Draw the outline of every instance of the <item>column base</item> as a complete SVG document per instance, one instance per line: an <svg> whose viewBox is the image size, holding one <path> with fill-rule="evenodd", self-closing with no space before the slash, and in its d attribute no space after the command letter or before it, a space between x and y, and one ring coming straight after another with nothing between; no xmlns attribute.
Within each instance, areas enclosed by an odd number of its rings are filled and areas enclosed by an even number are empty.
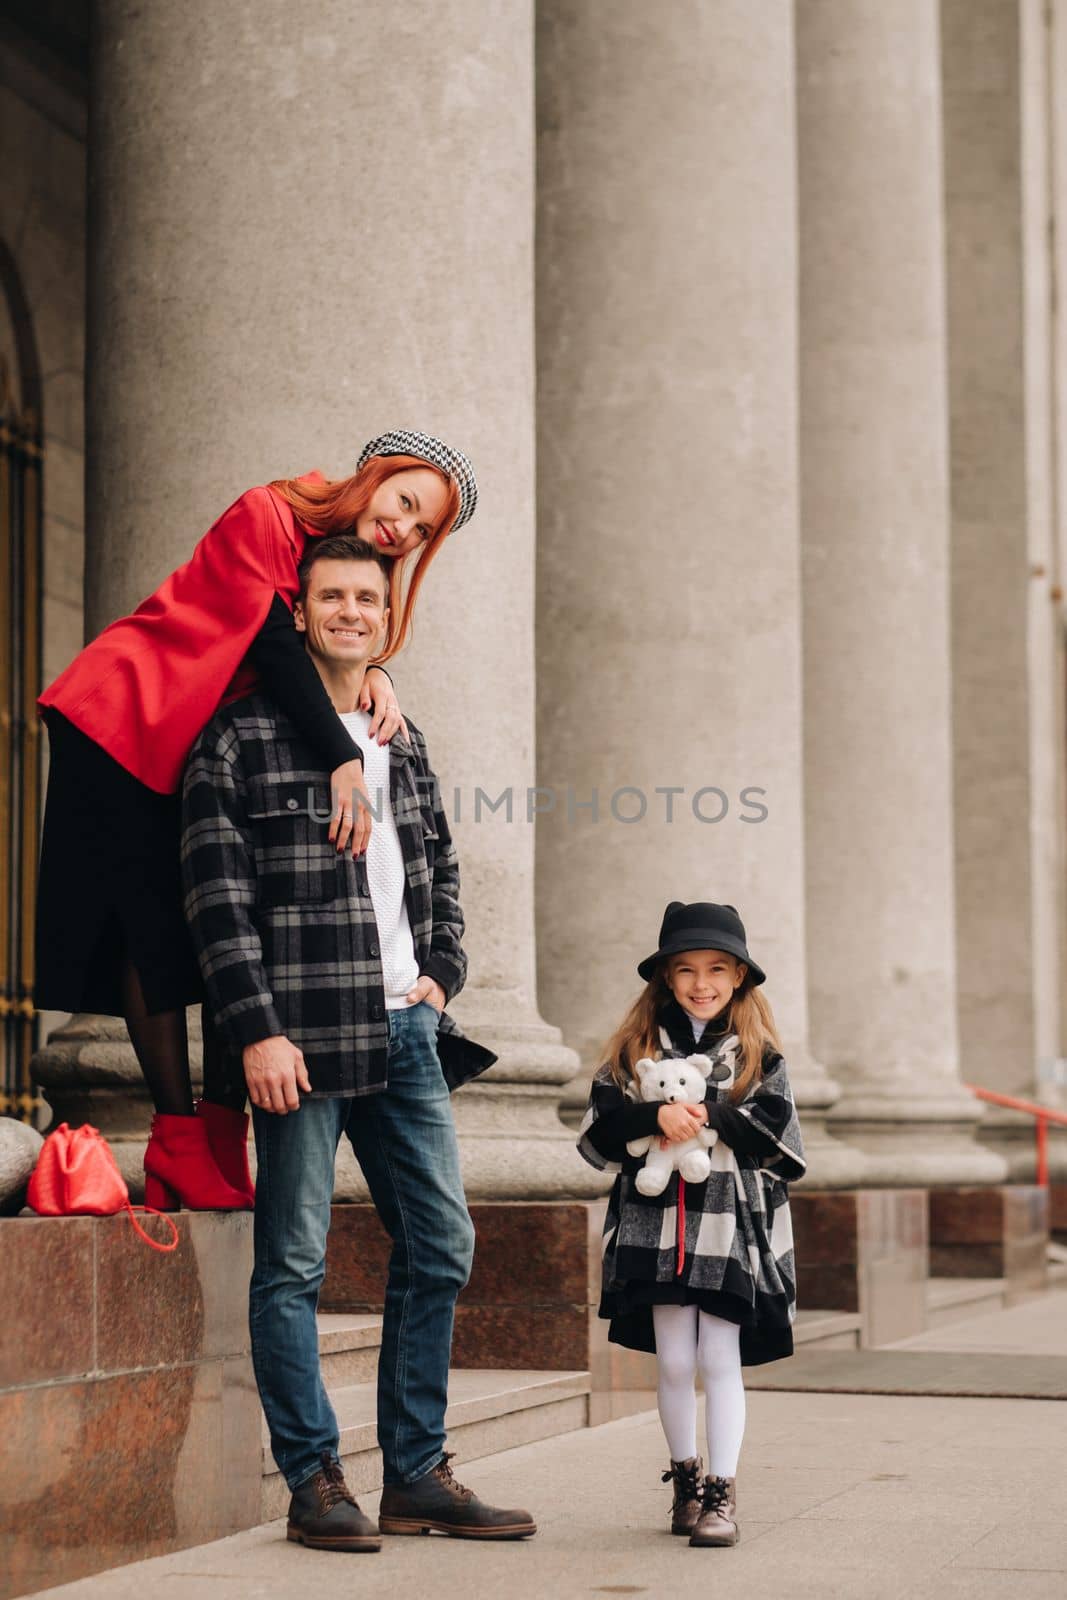
<svg viewBox="0 0 1067 1600"><path fill-rule="evenodd" d="M577 1152L574 1130L562 1124L558 1112L561 1088L574 1077L578 1056L563 1044L560 1031L535 1017L519 1022L486 1021L460 1005L455 1010L465 1032L497 1053L499 1060L490 1070L456 1092L452 1101L458 1136L465 1191L469 1200L546 1200L591 1198L607 1193L614 1178L589 1166ZM338 1155L336 1200L366 1202L370 1196L347 1141Z"/></svg>
<svg viewBox="0 0 1067 1600"><path fill-rule="evenodd" d="M866 1183L866 1164L862 1153L837 1136L828 1124L829 1113L841 1096L840 1086L829 1075L823 1064L814 1058L804 1041L787 1037L783 1042L783 1050L799 1118L807 1168L804 1181L805 1189L836 1190L858 1188Z"/></svg>
<svg viewBox="0 0 1067 1600"><path fill-rule="evenodd" d="M896 1096L848 1094L834 1107L828 1118L829 1126L864 1156L863 1186L875 1187L942 1187L1004 1184L1009 1169L1003 1158L976 1141L975 1128L982 1112L971 1095L949 1091L935 1098L912 1094L905 1083Z"/></svg>
<svg viewBox="0 0 1067 1600"><path fill-rule="evenodd" d="M98 1129L108 1141L135 1203L142 1202L144 1185L143 1159L154 1109L124 1023L120 1018L78 1013L53 1033L31 1061L31 1073L53 1113L51 1127L66 1121L73 1126L89 1123ZM202 1047L199 1006L187 1011L190 1063L194 1097L202 1086Z"/></svg>
<svg viewBox="0 0 1067 1600"><path fill-rule="evenodd" d="M1036 1182L1036 1153L1034 1123L1032 1118L989 1107L979 1127L979 1142L1005 1161L1008 1171L1007 1181L1012 1184L1031 1184ZM1048 1143L1048 1161L1050 1182L1067 1183L1067 1131L1050 1127Z"/></svg>
<svg viewBox="0 0 1067 1600"><path fill-rule="evenodd" d="M490 1071L455 1093L452 1101L468 1198L525 1200L592 1197L607 1193L613 1177L589 1166L577 1153L574 1131L560 1121L557 1110L561 1085L574 1075L576 1055L562 1045L560 1031L539 1021L483 1026L463 1018L472 1036L496 1051L500 1059ZM152 1114L151 1100L122 1020L80 1013L55 1032L33 1059L32 1072L53 1111L53 1123L93 1124L107 1137L135 1202L143 1199L143 1160ZM335 1197L342 1201L369 1201L369 1193L347 1140L338 1151ZM202 1084L202 1046L198 1007L188 1013L189 1049L194 1095Z"/></svg>

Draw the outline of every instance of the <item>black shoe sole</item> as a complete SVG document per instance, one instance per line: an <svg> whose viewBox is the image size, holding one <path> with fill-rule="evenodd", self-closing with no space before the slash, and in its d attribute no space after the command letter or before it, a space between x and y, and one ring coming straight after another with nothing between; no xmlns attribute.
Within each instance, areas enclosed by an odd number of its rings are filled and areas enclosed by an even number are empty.
<svg viewBox="0 0 1067 1600"><path fill-rule="evenodd" d="M430 1519L380 1517L379 1524L383 1535L415 1535L428 1534L433 1531L457 1538L498 1540L514 1540L533 1536L537 1531L536 1524L528 1523L486 1528L451 1524Z"/></svg>
<svg viewBox="0 0 1067 1600"><path fill-rule="evenodd" d="M379 1536L339 1536L331 1538L306 1534L296 1526L289 1524L287 1528L286 1540L299 1543L308 1548L353 1553L381 1551L381 1540Z"/></svg>

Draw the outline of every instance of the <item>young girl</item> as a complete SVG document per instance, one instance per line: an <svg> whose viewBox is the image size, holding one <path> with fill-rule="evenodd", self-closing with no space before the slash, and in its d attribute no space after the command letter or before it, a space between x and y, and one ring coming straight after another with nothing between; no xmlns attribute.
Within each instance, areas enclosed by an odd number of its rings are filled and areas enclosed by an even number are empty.
<svg viewBox="0 0 1067 1600"><path fill-rule="evenodd" d="M605 1221L601 1317L610 1318L610 1341L657 1354L659 1410L672 1461L662 1481L674 1480L671 1533L689 1535L691 1545L734 1545L737 1541L735 1477L746 1417L741 1368L791 1355L795 1276L786 1184L805 1173L799 1127L770 1007L758 990L766 976L748 953L744 926L732 905L671 903L665 912L657 951L637 966L647 985L608 1044L607 1059L594 1076L578 1149L593 1166L618 1172ZM644 1159L628 1153L627 1144L654 1135L671 1144L690 1139L705 1126L715 1133L710 1175L703 1184L686 1184L675 1171L662 1195L643 1196L634 1185ZM638 1094L636 1064L643 1058L684 1057L700 1053L713 1060L705 1101L699 1105L644 1102ZM708 1477L696 1449L696 1371L705 1386Z"/></svg>

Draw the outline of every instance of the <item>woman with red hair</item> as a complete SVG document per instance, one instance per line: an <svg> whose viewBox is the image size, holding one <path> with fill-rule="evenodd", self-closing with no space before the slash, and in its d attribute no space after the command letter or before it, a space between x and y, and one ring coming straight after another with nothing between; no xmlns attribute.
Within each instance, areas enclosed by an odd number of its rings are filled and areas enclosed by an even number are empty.
<svg viewBox="0 0 1067 1600"><path fill-rule="evenodd" d="M113 623L85 648L39 699L50 740L50 764L39 873L35 1002L36 1008L123 1016L156 1110L144 1168L196 1209L239 1209L253 1203L245 1150L247 1119L236 1107L191 1099L185 1008L204 996L183 913L179 861L181 776L189 748L219 706L263 685L330 767L335 806L328 836L338 849L361 855L370 836L371 811L355 803L354 790L366 794L360 751L342 724L292 622L298 567L308 539L348 532L366 540L392 559L389 623L380 661L389 660L410 637L414 605L428 569L448 534L471 518L478 494L471 464L464 454L425 434L398 429L366 444L352 476L330 481L316 473L247 490L214 524L185 563L130 615ZM371 734L384 744L403 723L388 674L378 667L369 670L363 710L372 711ZM214 1032L204 1014L205 1080Z"/></svg>

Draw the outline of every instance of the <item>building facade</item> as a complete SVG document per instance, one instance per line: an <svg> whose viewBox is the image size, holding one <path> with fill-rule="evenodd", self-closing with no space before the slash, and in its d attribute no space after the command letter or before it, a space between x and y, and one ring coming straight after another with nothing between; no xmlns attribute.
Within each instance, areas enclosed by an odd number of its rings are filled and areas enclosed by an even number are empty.
<svg viewBox="0 0 1067 1600"><path fill-rule="evenodd" d="M456 1102L471 1193L492 1198L556 1197L586 1182L555 1107L580 1102L600 1044L630 999L667 900L721 899L739 906L769 982L820 1186L996 1183L1028 1174L1029 1125L979 1106L968 1083L1060 1104L1064 1092L1065 840L1065 345L1061 310L1067 207L1067 11L1060 0L671 0L409 0L395 4L97 0L90 43L81 7L14 7L2 34L0 256L12 412L38 408L43 470L42 680L59 672L83 640L142 600L246 486L313 467L343 475L366 438L398 424L441 433L472 455L482 491L477 518L440 558L396 676L402 704L425 730L451 804L463 869L472 978L455 1011L501 1062ZM37 1074L54 1106L84 1111L133 1143L147 1116L119 1023L44 1017Z"/></svg>

